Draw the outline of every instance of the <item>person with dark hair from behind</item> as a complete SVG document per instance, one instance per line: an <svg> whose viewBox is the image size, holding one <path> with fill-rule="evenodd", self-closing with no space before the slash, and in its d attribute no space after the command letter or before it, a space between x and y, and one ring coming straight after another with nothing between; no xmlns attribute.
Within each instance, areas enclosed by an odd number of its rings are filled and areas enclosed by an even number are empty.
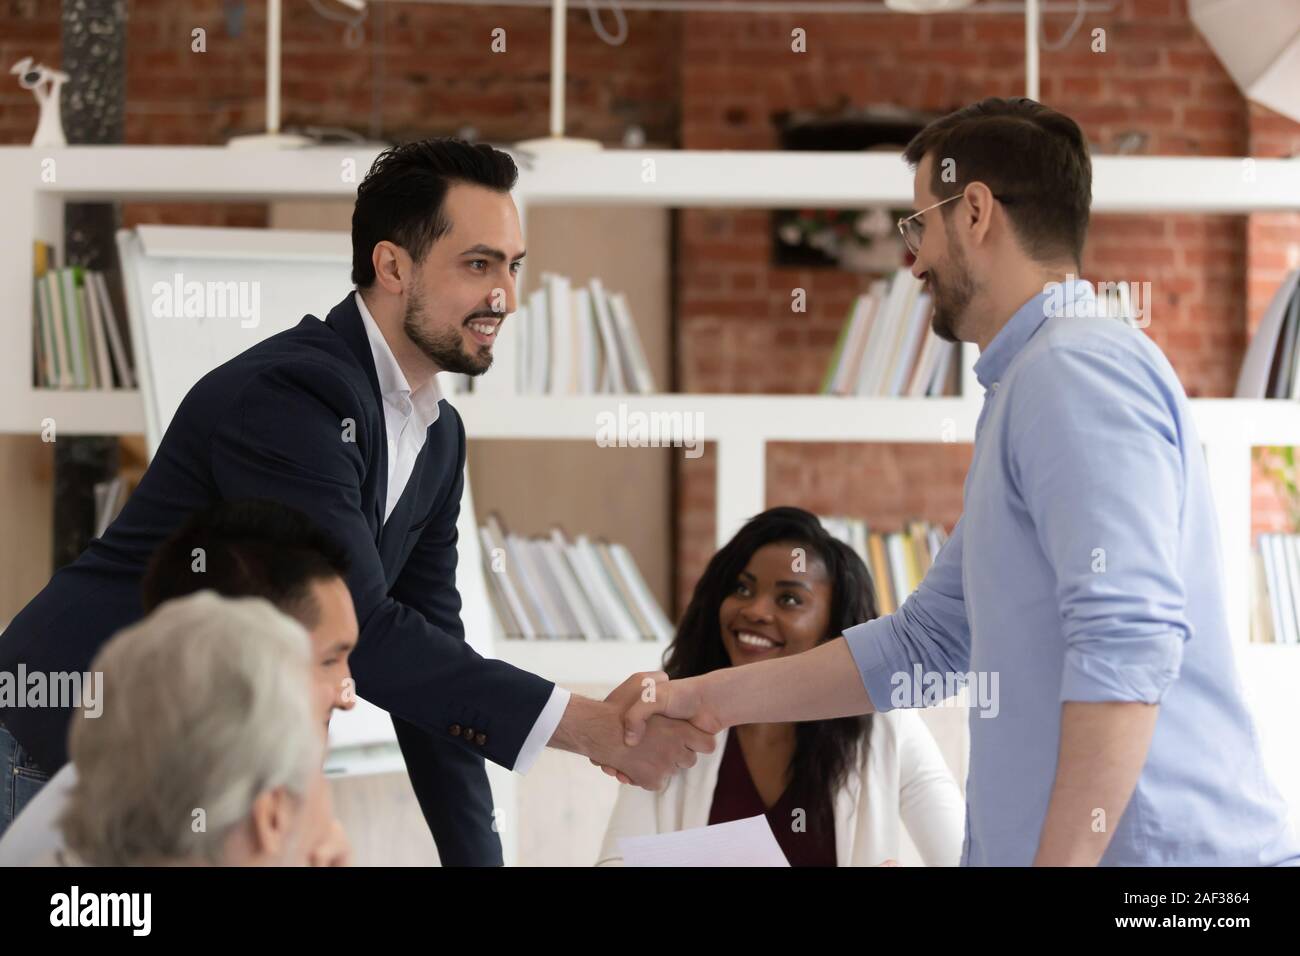
<svg viewBox="0 0 1300 956"><path fill-rule="evenodd" d="M897 860L904 826L926 864L953 866L960 860L965 803L930 733L916 712L899 712L796 723L757 723L736 727L713 754L705 756L658 792L622 787L596 865L620 864L619 838L678 831L765 814L782 851L793 866L871 866ZM830 535L813 514L797 508L779 506L754 517L707 563L666 655L664 670L673 681L733 666L798 655L877 615L875 593L867 566L849 546Z"/></svg>
<svg viewBox="0 0 1300 956"><path fill-rule="evenodd" d="M224 597L262 597L307 629L311 645L315 712L325 733L333 709L351 710L356 700L347 659L358 640L358 624L345 578L350 565L346 551L302 512L276 501L254 499L225 502L196 513L152 554L142 585L142 599L146 614L170 600L208 589ZM70 761L26 805L0 840L0 866L29 865L63 848L57 821L78 778L75 766ZM341 834L335 833L340 845L346 845Z"/></svg>
<svg viewBox="0 0 1300 956"><path fill-rule="evenodd" d="M502 150L449 138L403 143L380 152L358 189L352 219L352 284L323 319L311 315L269 338L251 329L247 349L201 377L180 402L139 485L109 529L49 582L0 635L0 672L83 672L108 637L141 618L139 583L151 552L194 512L224 500L266 497L292 505L337 537L352 565L347 581L362 630L351 663L359 694L390 714L409 775L444 865L501 865L504 857L484 759L525 774L547 746L583 754L651 789L713 747L713 737L686 722L659 717L636 748L625 745L620 716L640 684L629 680L605 701L587 699L503 661L481 657L466 641L457 586L457 525L465 477L467 437L458 411L441 396L438 372L477 376L489 370L501 325L517 307L516 280L526 250L512 192L519 176L515 160ZM46 777L65 763L70 708L0 707L0 778L14 780L12 800L0 802L0 833Z"/></svg>

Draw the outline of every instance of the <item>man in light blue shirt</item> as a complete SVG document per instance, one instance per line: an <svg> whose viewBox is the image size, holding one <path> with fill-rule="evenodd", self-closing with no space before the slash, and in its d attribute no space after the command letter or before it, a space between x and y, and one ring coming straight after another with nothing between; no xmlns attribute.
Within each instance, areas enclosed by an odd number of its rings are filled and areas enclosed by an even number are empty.
<svg viewBox="0 0 1300 956"><path fill-rule="evenodd" d="M1286 805L1266 777L1252 721L1239 691L1224 608L1220 556L1206 465L1183 389L1159 348L1129 323L1100 316L1092 286L1076 280L1088 219L1092 177L1086 143L1074 121L1031 101L992 99L931 123L904 152L915 169L916 214L899 224L935 303L935 332L982 347L974 372L984 392L961 520L919 587L895 614L859 625L807 653L660 685L625 716L632 740L650 712L690 718L705 731L755 721L820 719L934 702L923 687L964 675L972 689L997 692L971 709L965 865L1300 865L1300 845L1288 826Z"/></svg>

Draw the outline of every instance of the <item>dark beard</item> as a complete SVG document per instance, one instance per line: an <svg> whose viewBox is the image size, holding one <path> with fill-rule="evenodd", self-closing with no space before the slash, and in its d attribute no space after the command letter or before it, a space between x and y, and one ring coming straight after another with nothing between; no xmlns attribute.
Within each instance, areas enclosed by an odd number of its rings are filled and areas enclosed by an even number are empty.
<svg viewBox="0 0 1300 956"><path fill-rule="evenodd" d="M956 246L945 270L949 278L940 283L932 272L927 278L933 301L932 329L942 339L951 343L959 342L957 331L958 322L967 310L973 296L974 289L964 256Z"/></svg>
<svg viewBox="0 0 1300 956"><path fill-rule="evenodd" d="M432 333L425 332L419 321L423 316L423 299L413 295L408 300L403 320L403 329L408 338L442 371L473 376L481 375L489 369L493 360L490 346L480 346L474 355L467 353L463 346L463 334L457 329L447 329Z"/></svg>

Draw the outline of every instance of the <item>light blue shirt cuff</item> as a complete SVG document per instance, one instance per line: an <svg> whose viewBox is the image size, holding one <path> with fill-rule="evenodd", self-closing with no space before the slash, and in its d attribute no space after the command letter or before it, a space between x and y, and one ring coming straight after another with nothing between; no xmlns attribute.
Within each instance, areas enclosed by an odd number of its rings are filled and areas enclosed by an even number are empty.
<svg viewBox="0 0 1300 956"><path fill-rule="evenodd" d="M517 773L526 774L535 763L553 735L561 720L571 697L570 692L556 685L551 695L522 746L512 769Z"/></svg>
<svg viewBox="0 0 1300 956"><path fill-rule="evenodd" d="M886 642L892 640L892 626L889 615L868 621L845 630L844 636L875 711L884 713L894 709L891 699L893 682L892 675L901 669L888 660L885 652Z"/></svg>
<svg viewBox="0 0 1300 956"><path fill-rule="evenodd" d="M1088 653L1075 646L1068 647L1065 654L1060 696L1061 702L1108 702L1112 701L1158 703L1179 675L1183 653L1183 639L1174 632L1138 639L1121 639L1105 642L1107 646L1098 653Z"/></svg>

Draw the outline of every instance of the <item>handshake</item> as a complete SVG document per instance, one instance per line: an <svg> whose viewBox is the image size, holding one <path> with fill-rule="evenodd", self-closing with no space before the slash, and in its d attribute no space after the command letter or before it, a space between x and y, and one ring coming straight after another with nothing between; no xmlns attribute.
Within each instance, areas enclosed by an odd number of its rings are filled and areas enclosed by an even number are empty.
<svg viewBox="0 0 1300 956"><path fill-rule="evenodd" d="M712 753L716 747L715 735L725 727L706 699L707 675L672 681L662 672L644 672L631 675L601 702L574 696L551 745L588 756L592 763L620 781L654 791L663 789L678 770L694 767L700 753Z"/></svg>

